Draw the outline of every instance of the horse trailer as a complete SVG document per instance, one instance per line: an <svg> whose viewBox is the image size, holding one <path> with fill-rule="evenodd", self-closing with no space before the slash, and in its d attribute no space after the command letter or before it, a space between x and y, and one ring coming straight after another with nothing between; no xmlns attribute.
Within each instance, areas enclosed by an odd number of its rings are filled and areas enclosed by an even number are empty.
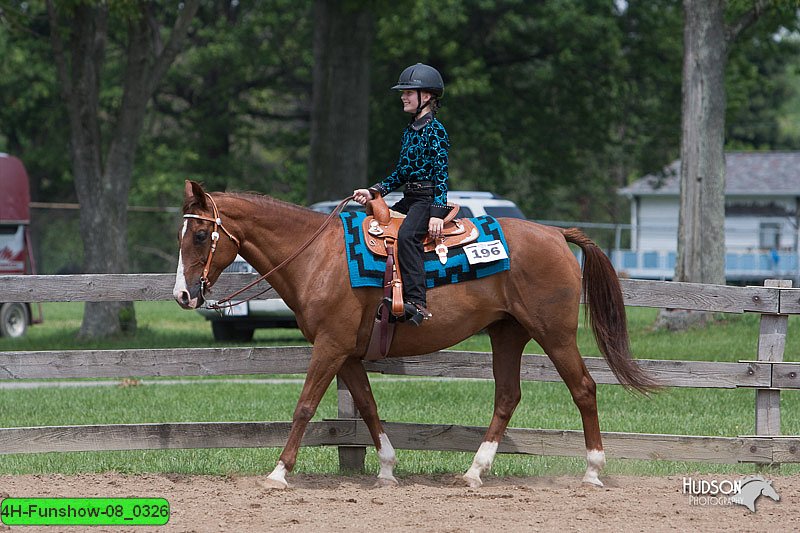
<svg viewBox="0 0 800 533"><path fill-rule="evenodd" d="M3 192L0 196L0 275L15 275L36 274L29 229L30 221L30 200L29 179L23 164L19 159L0 152L0 188ZM41 322L41 309L37 305L37 318L33 317L31 303L0 302L0 337L20 337L25 334L29 325Z"/></svg>

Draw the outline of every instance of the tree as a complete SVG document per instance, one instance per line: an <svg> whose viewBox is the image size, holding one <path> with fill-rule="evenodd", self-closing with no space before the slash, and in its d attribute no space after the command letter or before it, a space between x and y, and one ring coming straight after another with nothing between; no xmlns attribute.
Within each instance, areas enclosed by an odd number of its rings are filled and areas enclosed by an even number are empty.
<svg viewBox="0 0 800 533"><path fill-rule="evenodd" d="M726 23L726 0L684 0L684 49L680 187L680 207L678 237L678 249L675 280L702 283L725 284L725 234L724 230L725 210L725 172L724 147L726 102L725 71L732 45L743 32L757 21L769 4L768 0L756 0L730 23Z"/></svg>
<svg viewBox="0 0 800 533"><path fill-rule="evenodd" d="M341 198L349 195L353 189L366 186L368 144L369 108L370 51L374 32L374 17L367 2L342 2L338 0L316 0L314 7L314 29L313 52L314 56L312 110L308 191L307 198L309 202Z"/></svg>
<svg viewBox="0 0 800 533"><path fill-rule="evenodd" d="M162 23L159 19L159 6L153 2L138 1L118 4L82 1L59 3L57 8L52 0L47 0L51 43L70 127L70 153L77 196L81 204L80 225L84 248L85 271L91 273L124 273L127 268L127 206L136 150L149 100L180 50L193 17L198 8L199 0L186 0L177 13L167 13L174 23L166 43L162 42ZM135 329L135 318L132 305L116 302L86 303L80 337L101 337ZM118 80L118 90L111 102L101 102L108 48L124 42L118 51L124 55L126 62Z"/></svg>
<svg viewBox="0 0 800 533"><path fill-rule="evenodd" d="M189 35L185 51L166 77L154 99L153 111L149 117L132 191L146 205L165 199L175 205L182 201L183 189L173 184L183 182L187 175L213 189L257 190L295 202L304 202L306 196L311 90L312 5L291 0L263 0L233 3L228 0L204 1L197 13L198 29Z"/></svg>
<svg viewBox="0 0 800 533"><path fill-rule="evenodd" d="M378 20L374 73L374 110L371 117L370 175L381 178L395 161L404 117L386 88L404 67L416 61L425 61L441 70L446 84L441 116L452 141L450 172L452 188L488 190L513 198L531 218L607 220L622 212L615 190L648 164L647 171L659 168L676 155L679 91L680 56L672 53L680 44L673 28L680 28L680 11L672 0L630 3L625 9L603 0L562 0L546 2L499 1L475 2L444 0L434 3L419 1L404 3Z"/></svg>

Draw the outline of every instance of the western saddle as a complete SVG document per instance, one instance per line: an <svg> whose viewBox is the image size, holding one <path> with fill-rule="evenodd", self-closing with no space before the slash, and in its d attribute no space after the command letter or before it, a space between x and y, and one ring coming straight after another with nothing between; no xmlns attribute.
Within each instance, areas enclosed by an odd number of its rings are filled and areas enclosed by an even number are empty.
<svg viewBox="0 0 800 533"><path fill-rule="evenodd" d="M384 297L378 307L366 357L367 361L385 358L391 344L395 324L405 316L402 283L397 254L397 236L405 215L390 210L382 196L376 196L373 200L369 201L366 208L367 216L363 222L362 228L366 246L375 255L387 258L384 276ZM423 242L425 252L434 251L443 265L447 263L449 249L460 247L475 241L479 233L473 222L468 219L456 219L460 206L450 203L452 209L445 219L442 235L437 238L427 235Z"/></svg>

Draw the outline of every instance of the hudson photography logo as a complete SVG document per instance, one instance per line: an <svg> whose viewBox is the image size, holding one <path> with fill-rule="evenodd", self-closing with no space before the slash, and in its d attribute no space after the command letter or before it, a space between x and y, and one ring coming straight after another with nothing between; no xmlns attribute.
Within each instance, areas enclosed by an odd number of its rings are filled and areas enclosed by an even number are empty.
<svg viewBox="0 0 800 533"><path fill-rule="evenodd" d="M779 502L780 496L772 485L772 481L765 479L762 475L749 476L736 480L725 479L721 480L709 480L688 478L684 477L682 481L682 493L688 495L690 505L705 506L726 506L741 505L746 507L752 512L756 512L756 500L761 496L765 496Z"/></svg>

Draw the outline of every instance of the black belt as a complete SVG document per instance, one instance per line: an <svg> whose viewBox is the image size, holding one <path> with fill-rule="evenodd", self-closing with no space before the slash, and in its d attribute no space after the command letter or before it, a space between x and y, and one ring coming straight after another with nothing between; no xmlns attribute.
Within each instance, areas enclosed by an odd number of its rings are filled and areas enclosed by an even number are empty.
<svg viewBox="0 0 800 533"><path fill-rule="evenodd" d="M414 182L410 182L406 183L405 188L406 191L410 191L422 189L432 188L434 185L433 181L418 181Z"/></svg>

